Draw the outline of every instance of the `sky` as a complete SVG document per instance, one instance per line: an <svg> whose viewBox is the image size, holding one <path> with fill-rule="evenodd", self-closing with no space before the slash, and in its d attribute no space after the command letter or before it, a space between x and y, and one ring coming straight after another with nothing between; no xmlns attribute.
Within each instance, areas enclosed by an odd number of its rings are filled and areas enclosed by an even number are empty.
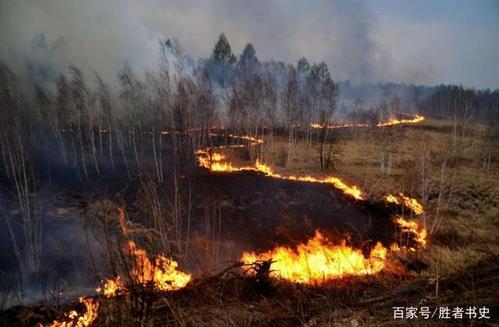
<svg viewBox="0 0 499 327"><path fill-rule="evenodd" d="M420 0L416 1L388 0L252 0L142 0L0 0L0 59L10 65L20 67L28 60L36 62L49 62L62 68L72 62L87 71L97 71L107 79L115 79L117 71L126 61L141 70L155 69L159 61L159 39L176 37L186 52L196 59L209 57L218 36L222 31L226 34L236 55L240 54L246 43L250 42L254 45L259 59L281 61L294 64L302 55L312 62L326 61L336 79L357 82L397 82L433 85L443 83L461 84L467 87L499 89L499 0ZM42 31L54 50L50 52L33 49L33 38Z"/></svg>

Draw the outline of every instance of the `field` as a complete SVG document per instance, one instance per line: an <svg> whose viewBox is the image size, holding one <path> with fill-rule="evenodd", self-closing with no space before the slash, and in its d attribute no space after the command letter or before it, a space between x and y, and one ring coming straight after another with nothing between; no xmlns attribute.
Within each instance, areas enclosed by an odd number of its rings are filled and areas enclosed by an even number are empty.
<svg viewBox="0 0 499 327"><path fill-rule="evenodd" d="M196 278L184 288L174 292L159 292L151 286L132 288L129 292L107 299L100 297L96 325L149 325L174 324L187 326L214 325L237 326L270 325L338 326L381 325L395 325L393 307L429 307L433 310L438 307L487 307L494 313L499 302L499 247L497 236L499 226L498 193L499 168L496 163L485 173L481 160L483 126L473 123L459 139L459 152L452 152L452 121L427 120L417 125L394 127L390 135L380 135L379 129L344 129L334 134L334 142L330 143L334 165L327 170L321 169L319 163L319 143L299 141L291 146L292 159L289 165L284 165L290 148L286 136L266 137L263 145L258 150L264 161L282 175L337 175L366 191L369 201L381 201L384 195L403 193L419 200L424 204L425 213L418 218L430 233L427 247L414 252L402 253L397 257L397 267L372 276L360 277L347 277L317 285L303 285L273 278L263 271L255 276L239 272L240 265L225 263L225 268ZM51 322L72 307L81 312L83 304L48 307L15 307L0 314L0 322L13 320L29 325L38 321ZM391 158L383 174L380 169L381 137L391 137L391 143L387 145L385 155ZM428 323L437 325L445 323L443 319L429 319ZM214 253L207 251L199 256L210 256ZM97 204L94 209L98 213L103 210ZM221 180L222 176L214 176L214 181Z"/></svg>
<svg viewBox="0 0 499 327"><path fill-rule="evenodd" d="M112 326L353 326L446 325L499 326L499 75L497 34L499 18L498 1L439 2L422 0L400 5L398 0L242 1L223 0L207 1L116 1L0 1L0 144L0 326L77 327Z"/></svg>

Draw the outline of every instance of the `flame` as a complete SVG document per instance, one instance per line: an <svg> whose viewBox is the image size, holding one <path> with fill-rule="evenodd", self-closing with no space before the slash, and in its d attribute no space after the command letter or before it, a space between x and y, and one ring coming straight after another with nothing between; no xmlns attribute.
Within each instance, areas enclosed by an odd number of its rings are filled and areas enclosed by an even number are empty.
<svg viewBox="0 0 499 327"><path fill-rule="evenodd" d="M340 190L345 194L350 196L358 200L364 199L362 191L355 185L349 185L339 178L332 176L318 178L311 176L282 175L274 172L271 167L261 162L257 159L254 166L236 166L227 160L225 156L217 152L210 153L210 152L203 149L200 149L196 151L199 166L203 167L213 172L223 172L228 173L244 171L252 171L261 173L269 177L278 179L295 181L313 183L329 184Z"/></svg>
<svg viewBox="0 0 499 327"><path fill-rule="evenodd" d="M309 126L315 129L319 129L326 128L330 129L349 128L361 128L368 127L371 125L359 123L359 124L350 123L337 125L326 125L317 123L313 123Z"/></svg>
<svg viewBox="0 0 499 327"><path fill-rule="evenodd" d="M226 156L216 151L222 149L243 147L248 146L243 144L234 144L223 146L197 149L195 152L197 156L199 166L207 169L212 172L223 172L228 173L244 171L252 171L262 173L267 176L272 178L304 182L329 184L340 190L345 194L359 200L364 200L364 193L355 185L349 185L337 177L331 176L320 178L310 176L282 175L274 172L271 167L256 160L255 165L237 166L227 160ZM376 125L378 127L390 126L400 124L414 124L423 121L425 117L415 113L410 119L391 119L385 122L381 122ZM251 146L265 143L262 139L246 135L242 135L227 134L227 136L235 140L246 141ZM400 194L405 206L409 208L417 214L421 214L424 208L415 200ZM317 128L369 127L369 124L362 124L324 125L313 123L310 127ZM395 196L389 195L386 200L389 202L399 203ZM208 134L213 137L219 136L214 133Z"/></svg>
<svg viewBox="0 0 499 327"><path fill-rule="evenodd" d="M419 226L419 224L415 221L409 221L407 220L403 217L398 217L395 221L400 227L402 232L404 233L408 233L414 235L414 240L419 246L423 248L426 246L427 242L428 233L426 229L426 228Z"/></svg>
<svg viewBox="0 0 499 327"><path fill-rule="evenodd" d="M398 198L395 196L391 194L385 196L385 200L390 203L399 204L401 204L400 198L405 207L409 208L412 211L417 215L423 214L424 210L424 209L422 205L415 199L404 195L403 193L399 193Z"/></svg>
<svg viewBox="0 0 499 327"><path fill-rule="evenodd" d="M71 310L69 313L65 314L66 318L64 321L55 320L47 326L54 327L79 327L90 326L94 322L98 315L99 302L95 301L91 298L86 298L80 297L79 299L80 303L84 304L86 311L82 314L78 314L76 310Z"/></svg>
<svg viewBox="0 0 499 327"><path fill-rule="evenodd" d="M413 117L409 119L400 119L392 118L384 122L380 122L375 125L377 127L384 127L402 124L415 124L425 120L424 116L417 114L405 114ZM309 126L316 129L323 128L333 129L344 128L360 128L369 127L372 125L366 124L360 124L362 123L357 124L351 123L336 125L326 125L317 123L313 123Z"/></svg>
<svg viewBox="0 0 499 327"><path fill-rule="evenodd" d="M153 262L149 259L145 250L137 248L135 242L129 240L126 246L128 252L134 259L134 266L130 272L131 275L135 282L142 285L153 284L157 290L168 291L177 290L184 287L191 279L191 275L177 269L178 263L172 259L166 257L162 255L158 255Z"/></svg>
<svg viewBox="0 0 499 327"><path fill-rule="evenodd" d="M132 256L134 261L133 266L129 273L134 283L141 285L152 285L157 291L172 291L180 289L186 286L191 280L192 276L178 269L178 262L163 255L159 255L153 260L149 259L145 250L137 248L136 243L130 240L125 247L127 252ZM117 277L108 279L104 282L102 287L95 289L102 295L109 298L117 296L120 293L126 292L126 287L121 279L118 275Z"/></svg>
<svg viewBox="0 0 499 327"><path fill-rule="evenodd" d="M414 235L414 240L418 245L420 247L425 248L427 241L428 233L427 229L421 226L415 221L407 221L404 217L400 216L395 219L395 221L399 226L403 233L409 233ZM423 206L415 199L406 196L401 192L398 197L390 194L385 197L385 200L390 203L399 204L403 203L404 206L409 208L413 212L417 215L423 214L424 210ZM400 250L397 244L392 245L392 250L395 251ZM415 251L415 248L411 247L410 250Z"/></svg>
<svg viewBox="0 0 499 327"><path fill-rule="evenodd" d="M373 275L378 273L387 267L389 253L404 251L416 251L416 248L424 248L427 243L427 230L415 221L409 221L402 217L398 217L395 221L400 227L403 233L412 234L417 247L400 246L396 243L391 244L388 249L378 242L367 257L360 250L347 245L344 240L338 245L333 244L317 230L315 236L304 243L299 244L295 249L281 246L264 253L244 252L240 260L248 266L261 261L271 261L270 276L284 279L295 283L312 284L320 284L326 281L351 276ZM249 272L249 267L244 269Z"/></svg>
<svg viewBox="0 0 499 327"><path fill-rule="evenodd" d="M170 291L177 290L184 287L191 280L192 276L178 269L178 263L174 260L160 254L152 261L149 259L145 250L139 249L134 241L129 240L124 246L125 252L129 254L133 259L133 267L129 273L134 283L142 285L153 285L154 288L161 291ZM95 289L100 293L106 297L113 297L126 290L124 283L118 275L117 277L108 279L103 283L102 287ZM124 236L128 238L129 232L126 223L125 209L119 207L118 211L120 227Z"/></svg>
<svg viewBox="0 0 499 327"><path fill-rule="evenodd" d="M133 257L134 262L130 275L135 283L142 285L152 285L156 290L167 291L178 290L188 284L191 279L191 275L177 269L178 265L177 262L162 255L158 255L153 262L149 259L145 250L137 248L136 243L130 240L124 246L126 252ZM80 302L84 304L86 308L86 312L82 315L73 310L65 315L67 319L64 321L54 321L48 326L55 327L81 327L91 325L98 315L99 302L94 302L92 298L85 298L81 297ZM126 288L120 276L106 280L101 287L96 289L97 292L108 298L114 297L122 292L126 292ZM128 237L129 232L126 223L126 218L124 208L118 208L120 227L124 236Z"/></svg>
<svg viewBox="0 0 499 327"><path fill-rule="evenodd" d="M409 208L417 215L422 214L424 211L423 206L415 199L408 197L407 197L402 194L400 194L404 201L404 205Z"/></svg>
<svg viewBox="0 0 499 327"><path fill-rule="evenodd" d="M258 261L272 261L272 269L270 273L271 276L278 277L297 283L312 284L318 284L322 282L347 276L371 275L378 273L385 267L387 250L380 242L371 251L369 256L365 257L361 250L347 246L345 240L337 246L333 244L318 231L316 231L315 236L304 243L300 244L294 249L287 247L278 247L268 252L257 254L253 252L244 252L240 260L246 264L251 264Z"/></svg>
<svg viewBox="0 0 499 327"><path fill-rule="evenodd" d="M108 298L110 298L114 297L120 293L123 292L125 288L120 276L116 276L118 277L107 279L104 283L103 281L103 286L96 289L97 292Z"/></svg>
<svg viewBox="0 0 499 327"><path fill-rule="evenodd" d="M385 122L381 122L376 125L378 127L383 127L396 125L401 124L415 124L425 120L425 117L421 115L417 114L416 114L410 119L398 119L392 118Z"/></svg>
<svg viewBox="0 0 499 327"><path fill-rule="evenodd" d="M386 196L385 199L387 202L396 204L400 204L398 200L394 195L390 194Z"/></svg>

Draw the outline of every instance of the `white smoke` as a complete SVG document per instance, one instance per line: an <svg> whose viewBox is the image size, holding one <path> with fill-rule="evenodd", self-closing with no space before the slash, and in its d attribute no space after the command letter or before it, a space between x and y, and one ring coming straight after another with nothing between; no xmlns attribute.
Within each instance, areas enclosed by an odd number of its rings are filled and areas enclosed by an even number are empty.
<svg viewBox="0 0 499 327"><path fill-rule="evenodd" d="M473 30L462 36L456 31L456 27L443 22L419 23L391 16L381 16L372 10L376 3L359 0L323 0L309 1L287 0L184 0L180 1L170 0L84 0L0 0L0 59L11 66L22 67L28 59L35 62L46 61L59 68L73 63L90 72L97 71L106 79L115 79L117 70L126 62L138 70L155 69L159 61L159 40L176 37L191 56L196 59L208 57L219 34L225 32L235 53L239 55L247 42L253 43L260 61L277 60L294 64L303 55L312 62L326 61L335 79L362 82L388 81L431 84L438 83L454 83L482 87L497 83L497 66L494 59L499 53L499 47L486 34L474 35ZM31 43L38 33L45 33L47 44L58 42L61 51L49 56L32 51Z"/></svg>

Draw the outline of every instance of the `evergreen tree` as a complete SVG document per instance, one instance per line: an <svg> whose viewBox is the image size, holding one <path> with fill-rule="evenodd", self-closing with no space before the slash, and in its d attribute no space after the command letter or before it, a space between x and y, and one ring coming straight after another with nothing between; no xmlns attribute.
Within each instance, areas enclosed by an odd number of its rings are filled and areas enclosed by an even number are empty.
<svg viewBox="0 0 499 327"><path fill-rule="evenodd" d="M236 61L236 57L233 55L230 44L224 33L221 33L218 40L215 46L212 55L212 60L216 62L214 63L221 64L232 64Z"/></svg>
<svg viewBox="0 0 499 327"><path fill-rule="evenodd" d="M252 44L250 43L248 43L245 47L242 54L240 59L241 61L246 63L248 62L252 62L257 61L256 54L256 52Z"/></svg>
<svg viewBox="0 0 499 327"><path fill-rule="evenodd" d="M252 44L248 43L244 49L242 54L238 63L238 69L242 76L248 76L252 74L255 70L257 63L258 65L258 60L256 56L256 52Z"/></svg>
<svg viewBox="0 0 499 327"><path fill-rule="evenodd" d="M299 73L306 74L310 69L310 65L308 61L305 57L301 57L298 62L297 65L297 69Z"/></svg>
<svg viewBox="0 0 499 327"><path fill-rule="evenodd" d="M232 64L236 62L236 58L232 52L231 47L224 33L222 33L214 47L209 68L210 74L219 85L224 89L231 77L233 70Z"/></svg>
<svg viewBox="0 0 499 327"><path fill-rule="evenodd" d="M317 70L319 78L324 81L331 78L327 64L323 62L322 62L317 66Z"/></svg>

